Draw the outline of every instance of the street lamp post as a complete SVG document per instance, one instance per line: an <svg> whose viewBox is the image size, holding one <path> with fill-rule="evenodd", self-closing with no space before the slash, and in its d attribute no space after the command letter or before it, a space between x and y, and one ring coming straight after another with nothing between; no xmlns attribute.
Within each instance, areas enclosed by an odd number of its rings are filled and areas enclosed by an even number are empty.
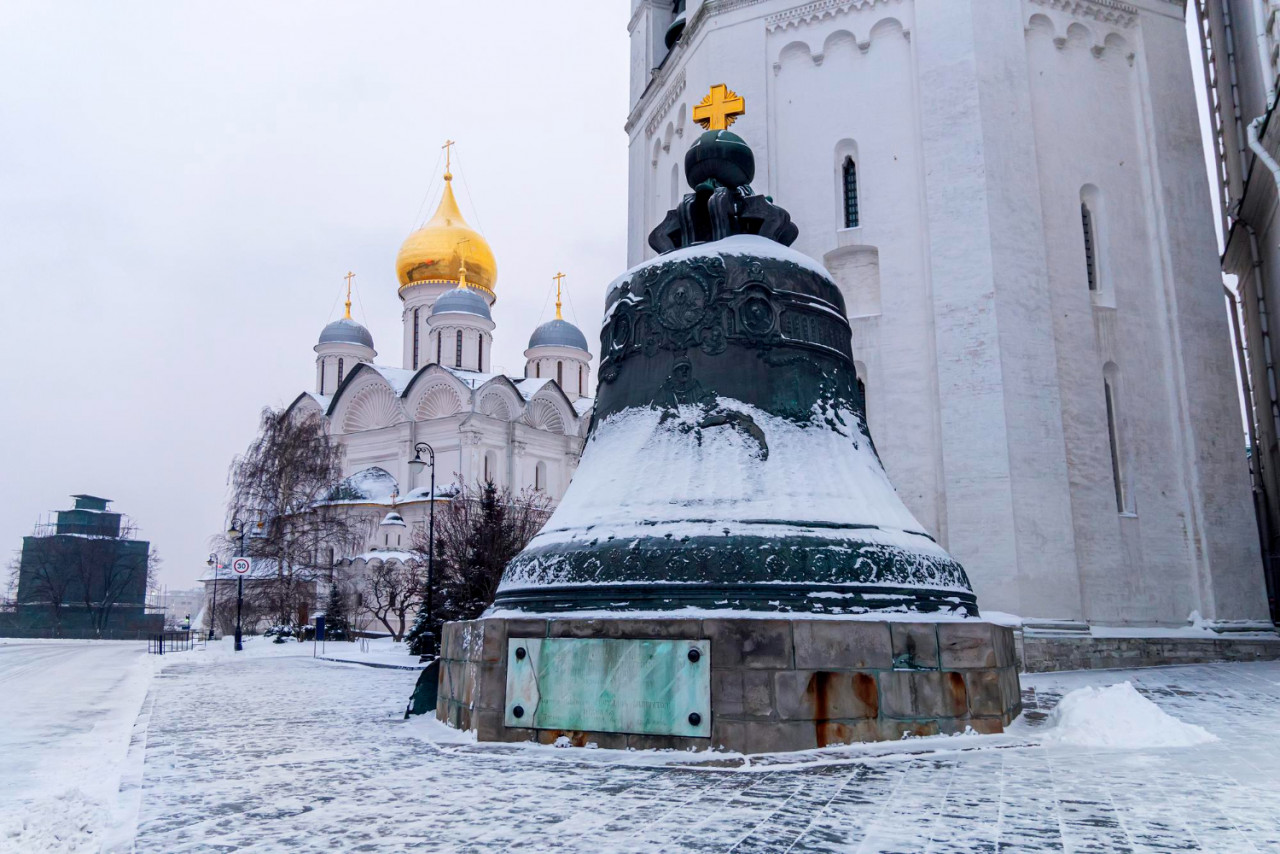
<svg viewBox="0 0 1280 854"><path fill-rule="evenodd" d="M237 572L237 610L234 640L234 651L242 651L242 625L243 575ZM244 557L244 543L245 533L242 522L238 519L233 519L228 535L229 539L239 539L239 546L237 552L240 557Z"/></svg>
<svg viewBox="0 0 1280 854"><path fill-rule="evenodd" d="M217 594L217 586L221 567L216 554L211 553L207 562L208 565L214 569L215 576L214 580L212 604L210 614L210 626L208 636L208 641L213 641L215 636Z"/></svg>
<svg viewBox="0 0 1280 854"><path fill-rule="evenodd" d="M409 462L410 469L416 474L426 465L430 466L428 553L427 599L426 604L428 625L431 627L429 648L432 655L436 654L437 642L434 630L433 609L433 596L434 580L433 563L435 546L434 537L435 461L434 452L430 445L424 442L418 442L414 448L414 457ZM420 456L424 450L428 455L428 460L424 461Z"/></svg>

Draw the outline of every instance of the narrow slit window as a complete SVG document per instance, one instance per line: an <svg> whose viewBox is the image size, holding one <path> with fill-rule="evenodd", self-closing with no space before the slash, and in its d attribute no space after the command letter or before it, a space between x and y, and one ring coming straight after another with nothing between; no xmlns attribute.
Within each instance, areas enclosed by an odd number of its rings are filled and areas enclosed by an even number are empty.
<svg viewBox="0 0 1280 854"><path fill-rule="evenodd" d="M322 359L321 358L320 365L319 390L321 394L325 394L325 376L326 360Z"/></svg>
<svg viewBox="0 0 1280 854"><path fill-rule="evenodd" d="M463 330L458 330L456 334L456 342L455 365L458 369L462 367Z"/></svg>
<svg viewBox="0 0 1280 854"><path fill-rule="evenodd" d="M420 333L419 316L420 308L415 308L413 314L412 360L412 366L415 371L419 365L419 345Z"/></svg>
<svg viewBox="0 0 1280 854"><path fill-rule="evenodd" d="M1126 492L1123 477L1121 457L1120 439L1117 420L1116 404L1114 390L1111 380L1107 379L1104 383L1106 411L1117 512L1126 513Z"/></svg>
<svg viewBox="0 0 1280 854"><path fill-rule="evenodd" d="M846 157L842 169L844 208L844 228L854 228L860 225L856 163L852 157Z"/></svg>
<svg viewBox="0 0 1280 854"><path fill-rule="evenodd" d="M540 362L535 362L535 378L540 378L541 374L540 373Z"/></svg>
<svg viewBox="0 0 1280 854"><path fill-rule="evenodd" d="M483 367L484 363L483 360L484 342L483 335L478 335L477 360L477 371L483 371Z"/></svg>
<svg viewBox="0 0 1280 854"><path fill-rule="evenodd" d="M338 359L337 378L337 384L340 385L342 384L344 372L344 360L340 358Z"/></svg>
<svg viewBox="0 0 1280 854"><path fill-rule="evenodd" d="M1081 203L1081 215L1085 252L1085 258L1088 287L1089 291L1096 291L1098 287L1096 248L1096 239L1093 215L1087 203Z"/></svg>
<svg viewBox="0 0 1280 854"><path fill-rule="evenodd" d="M442 332L437 332L437 343L436 364L442 364Z"/></svg>
<svg viewBox="0 0 1280 854"><path fill-rule="evenodd" d="M563 387L563 362L557 361L557 384Z"/></svg>

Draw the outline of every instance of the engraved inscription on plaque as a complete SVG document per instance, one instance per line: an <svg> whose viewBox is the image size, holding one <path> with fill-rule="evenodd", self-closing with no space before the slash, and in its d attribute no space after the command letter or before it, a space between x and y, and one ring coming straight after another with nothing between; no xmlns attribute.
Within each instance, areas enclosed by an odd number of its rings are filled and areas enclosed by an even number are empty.
<svg viewBox="0 0 1280 854"><path fill-rule="evenodd" d="M508 727L704 737L711 736L710 691L711 645L709 640L531 638L508 639L505 722Z"/></svg>

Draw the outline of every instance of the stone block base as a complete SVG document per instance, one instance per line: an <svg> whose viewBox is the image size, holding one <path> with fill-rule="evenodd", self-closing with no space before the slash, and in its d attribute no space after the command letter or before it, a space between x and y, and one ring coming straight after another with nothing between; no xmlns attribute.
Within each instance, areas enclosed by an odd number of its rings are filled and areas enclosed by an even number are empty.
<svg viewBox="0 0 1280 854"><path fill-rule="evenodd" d="M602 748L720 749L748 753L794 751L847 743L898 739L906 735L950 734L971 729L984 733L998 733L1022 711L1013 630L979 621L902 622L829 619L767 619L730 617L698 619L524 619L490 618L444 625L436 717L453 727L475 731L480 741L537 741L550 744L563 736L579 747L592 742ZM711 738L701 738L505 727L507 639L532 637L649 639L677 638L709 640L711 652Z"/></svg>
<svg viewBox="0 0 1280 854"><path fill-rule="evenodd" d="M1018 649L1022 670L1028 673L1088 669L1113 669L1222 662L1262 661L1280 659L1280 637L1259 632L1247 636L1193 637L1094 637L1086 633L1077 636L1029 629L1018 633Z"/></svg>

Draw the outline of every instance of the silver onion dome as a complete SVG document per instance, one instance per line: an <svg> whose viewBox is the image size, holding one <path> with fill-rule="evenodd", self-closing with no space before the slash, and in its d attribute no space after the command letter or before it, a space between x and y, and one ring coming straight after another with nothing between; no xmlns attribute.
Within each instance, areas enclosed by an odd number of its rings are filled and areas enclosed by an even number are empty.
<svg viewBox="0 0 1280 854"><path fill-rule="evenodd" d="M360 324L349 318L342 318L326 325L320 335L318 344L335 343L345 343L361 345L373 349L374 345L372 337L368 330Z"/></svg>
<svg viewBox="0 0 1280 854"><path fill-rule="evenodd" d="M562 319L554 319L537 327L529 339L529 349L541 347L566 347L578 349L589 352L585 336L576 326Z"/></svg>
<svg viewBox="0 0 1280 854"><path fill-rule="evenodd" d="M433 305L431 313L432 317L445 313L460 313L476 315L492 322L492 318L488 303L478 290L468 287L461 286L449 291L438 298Z"/></svg>

